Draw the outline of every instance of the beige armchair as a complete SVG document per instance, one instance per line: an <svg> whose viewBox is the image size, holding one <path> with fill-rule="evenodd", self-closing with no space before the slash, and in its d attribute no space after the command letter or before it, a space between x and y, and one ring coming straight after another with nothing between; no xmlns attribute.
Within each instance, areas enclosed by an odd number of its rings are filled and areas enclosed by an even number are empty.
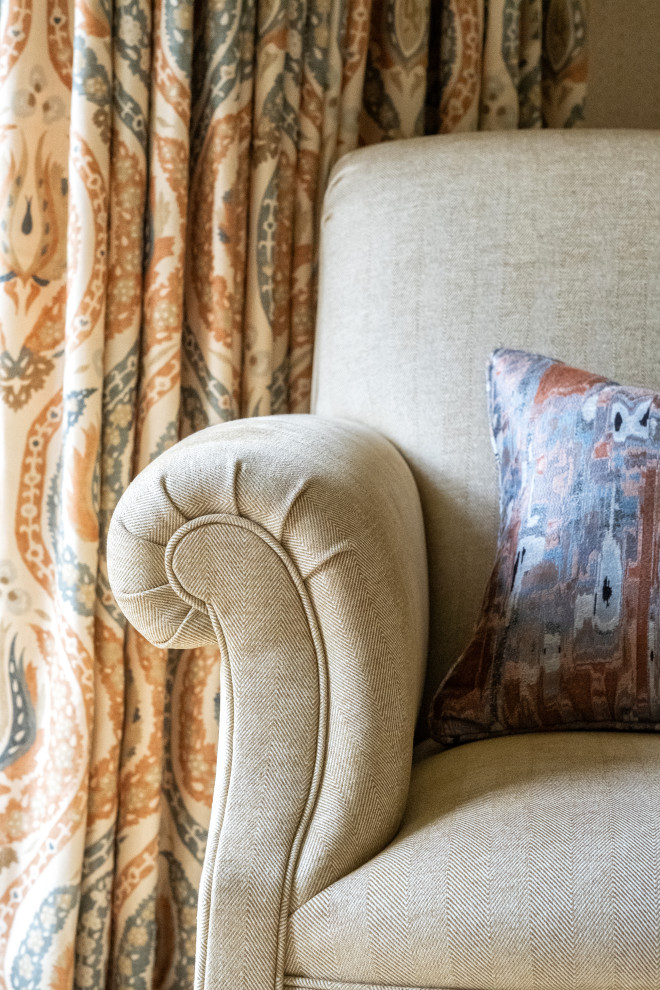
<svg viewBox="0 0 660 990"><path fill-rule="evenodd" d="M660 984L660 738L654 734L566 733L529 735L472 743L441 754L422 743L413 762L413 734L418 712L468 638L492 559L497 523L497 484L487 427L484 377L487 356L496 345L532 349L628 382L660 387L660 135L638 131L459 136L398 142L349 155L336 170L325 199L313 414L235 422L201 432L159 458L132 483L115 512L108 543L112 589L129 620L154 643L178 647L218 642L222 654L220 744L212 819L199 904L196 986L205 990L432 988L471 990L656 990Z"/></svg>

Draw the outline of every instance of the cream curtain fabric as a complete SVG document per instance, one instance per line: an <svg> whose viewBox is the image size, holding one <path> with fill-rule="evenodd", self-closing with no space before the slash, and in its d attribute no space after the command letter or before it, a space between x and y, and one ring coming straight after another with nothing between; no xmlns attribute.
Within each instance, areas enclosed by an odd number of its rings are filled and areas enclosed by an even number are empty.
<svg viewBox="0 0 660 990"><path fill-rule="evenodd" d="M108 587L104 551L108 520L129 479L180 436L235 416L305 411L309 402L318 220L325 183L334 160L357 144L427 132L491 126L571 125L582 116L585 71L583 0L491 0L488 13L479 1L353 0L205 0L5 0L0 7L0 603L0 983L9 987L177 987L192 982L198 887L209 816L217 745L218 667L214 649L165 653L126 628Z"/></svg>

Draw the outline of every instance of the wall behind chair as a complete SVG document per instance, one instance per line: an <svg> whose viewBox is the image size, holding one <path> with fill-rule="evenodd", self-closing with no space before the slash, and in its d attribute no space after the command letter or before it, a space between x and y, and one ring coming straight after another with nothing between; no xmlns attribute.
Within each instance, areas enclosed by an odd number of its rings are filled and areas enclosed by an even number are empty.
<svg viewBox="0 0 660 990"><path fill-rule="evenodd" d="M587 127L660 128L660 0L590 0L589 83L585 123Z"/></svg>

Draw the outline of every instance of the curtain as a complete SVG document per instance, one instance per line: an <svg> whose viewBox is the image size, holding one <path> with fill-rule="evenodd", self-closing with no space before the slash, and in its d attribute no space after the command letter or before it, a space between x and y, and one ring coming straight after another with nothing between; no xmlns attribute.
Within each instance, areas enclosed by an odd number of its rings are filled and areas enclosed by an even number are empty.
<svg viewBox="0 0 660 990"><path fill-rule="evenodd" d="M0 985L13 988L190 987L194 970L196 903L211 803L218 730L218 661L213 649L161 652L127 628L108 587L104 550L110 514L131 477L181 436L233 417L307 411L309 403L320 204L332 163L359 144L458 130L573 125L583 118L586 71L586 0L251 0L2 0L0 7L0 887Z"/></svg>

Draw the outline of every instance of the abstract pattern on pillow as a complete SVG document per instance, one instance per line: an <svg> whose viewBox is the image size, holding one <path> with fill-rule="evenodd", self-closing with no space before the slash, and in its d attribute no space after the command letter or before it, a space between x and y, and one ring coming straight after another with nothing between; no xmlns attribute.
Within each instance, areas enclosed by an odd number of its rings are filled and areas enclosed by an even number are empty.
<svg viewBox="0 0 660 990"><path fill-rule="evenodd" d="M660 452L660 397L647 389L625 387L551 359L519 351L499 350L492 355L489 370L489 395L492 435L500 472L500 526L496 559L473 638L436 693L430 712L431 734L446 745L515 732L561 729L660 729L660 540L658 456Z"/></svg>

